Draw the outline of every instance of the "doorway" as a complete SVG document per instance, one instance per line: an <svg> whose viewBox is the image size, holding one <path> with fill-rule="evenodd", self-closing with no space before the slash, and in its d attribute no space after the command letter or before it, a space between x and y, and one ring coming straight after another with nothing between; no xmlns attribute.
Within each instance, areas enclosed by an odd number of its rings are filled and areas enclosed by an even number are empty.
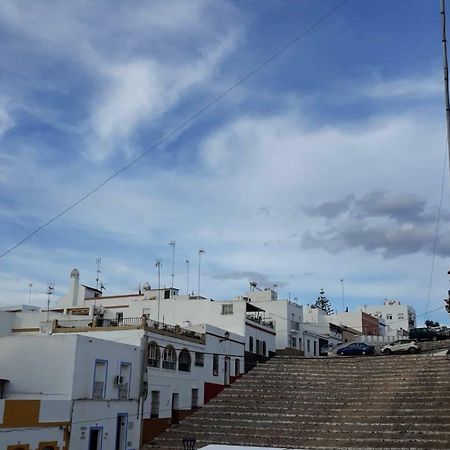
<svg viewBox="0 0 450 450"><path fill-rule="evenodd" d="M128 415L125 413L117 415L116 436L116 443L115 450L126 450L127 435L127 431Z"/></svg>
<svg viewBox="0 0 450 450"><path fill-rule="evenodd" d="M224 360L224 385L227 386L230 384L230 357L226 356Z"/></svg>
<svg viewBox="0 0 450 450"><path fill-rule="evenodd" d="M89 450L101 450L101 443L103 431L102 427L92 427L90 428L89 437Z"/></svg>
<svg viewBox="0 0 450 450"><path fill-rule="evenodd" d="M172 396L172 414L171 418L172 420L172 424L178 424L179 422L179 394L177 393L173 393Z"/></svg>

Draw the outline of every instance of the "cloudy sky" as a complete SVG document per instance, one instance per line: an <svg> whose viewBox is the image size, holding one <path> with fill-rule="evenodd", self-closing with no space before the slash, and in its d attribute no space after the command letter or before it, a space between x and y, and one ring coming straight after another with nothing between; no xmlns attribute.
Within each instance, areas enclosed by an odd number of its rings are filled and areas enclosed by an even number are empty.
<svg viewBox="0 0 450 450"><path fill-rule="evenodd" d="M364 2L350 0L267 66L263 68L184 129L15 250L0 259L0 304L28 303L28 284L32 283L32 302L43 305L47 282L54 282L57 294L65 293L71 268L78 267L84 284L95 284L97 257L102 257L102 278L109 294L135 291L144 280L156 285L155 259L162 259L162 284L170 285L172 239L176 242L175 285L186 292L186 257L191 261L190 290L197 290L198 248L207 250L202 259L202 294L223 300L245 292L251 279L265 287L277 283L279 295L308 304L323 287L337 310L343 308L340 279L344 279L346 306L352 307L394 298L415 306L418 314L440 307L447 290L450 249L450 219L448 170L445 174L444 194L429 305L428 296L446 146L441 58L439 1L416 0ZM0 6L0 253L4 252L148 149L338 5L340 0L262 1L168 0L133 3L116 1L42 2L3 0ZM427 316L448 323L443 310Z"/></svg>

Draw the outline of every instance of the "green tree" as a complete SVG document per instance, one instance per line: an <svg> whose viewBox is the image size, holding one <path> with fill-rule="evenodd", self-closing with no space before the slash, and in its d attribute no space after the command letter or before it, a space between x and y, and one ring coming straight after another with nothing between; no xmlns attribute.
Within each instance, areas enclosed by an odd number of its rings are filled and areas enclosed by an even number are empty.
<svg viewBox="0 0 450 450"><path fill-rule="evenodd" d="M426 320L425 323L426 327L436 327L440 326L439 322L435 322L432 320Z"/></svg>
<svg viewBox="0 0 450 450"><path fill-rule="evenodd" d="M327 298L323 289L321 289L318 296L316 301L315 304L316 307L321 309L325 311L328 315L334 314L334 311L331 305L331 301Z"/></svg>

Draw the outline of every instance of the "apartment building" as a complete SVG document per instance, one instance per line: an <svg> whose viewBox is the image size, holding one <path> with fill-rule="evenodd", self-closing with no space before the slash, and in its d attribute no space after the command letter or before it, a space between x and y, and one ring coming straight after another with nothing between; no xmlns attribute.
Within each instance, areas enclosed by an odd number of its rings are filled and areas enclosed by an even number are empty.
<svg viewBox="0 0 450 450"><path fill-rule="evenodd" d="M140 448L140 424L141 420L140 405L141 394L139 368L142 364L142 353L139 347L120 343L115 343L87 336L73 334L52 336L40 335L21 335L0 337L0 377L2 386L0 398L0 448L10 450L34 449L57 450L87 450L136 450Z"/></svg>

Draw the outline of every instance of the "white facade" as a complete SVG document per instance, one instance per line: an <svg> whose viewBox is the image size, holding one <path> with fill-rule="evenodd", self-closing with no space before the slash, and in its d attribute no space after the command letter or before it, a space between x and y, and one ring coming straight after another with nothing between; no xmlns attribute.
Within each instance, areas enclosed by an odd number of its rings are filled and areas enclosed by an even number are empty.
<svg viewBox="0 0 450 450"><path fill-rule="evenodd" d="M276 324L276 349L281 350L291 348L303 351L303 308L302 306L288 300L278 300L277 293L271 289L266 289L262 291L255 290L246 293L242 298L247 299L252 303L260 307L266 312L266 316Z"/></svg>
<svg viewBox="0 0 450 450"><path fill-rule="evenodd" d="M401 336L405 333L409 332L410 329L416 327L416 313L414 308L399 301L395 300L384 300L382 305L365 305L359 308L363 311L375 317L383 319L385 324L385 333L389 336Z"/></svg>
<svg viewBox="0 0 450 450"><path fill-rule="evenodd" d="M0 402L0 431L9 431L0 435L0 448L21 444L30 444L31 448L38 448L38 443L55 441L60 448L67 445L68 431L70 427L70 439L69 450L86 450L90 439L97 439L99 450L138 449L140 436L139 410L140 388L140 369L143 354L139 347L72 334L49 336L9 336L0 338L0 378L8 380L3 398ZM118 375L123 377L120 386L117 380ZM120 442L116 442L117 435Z"/></svg>

